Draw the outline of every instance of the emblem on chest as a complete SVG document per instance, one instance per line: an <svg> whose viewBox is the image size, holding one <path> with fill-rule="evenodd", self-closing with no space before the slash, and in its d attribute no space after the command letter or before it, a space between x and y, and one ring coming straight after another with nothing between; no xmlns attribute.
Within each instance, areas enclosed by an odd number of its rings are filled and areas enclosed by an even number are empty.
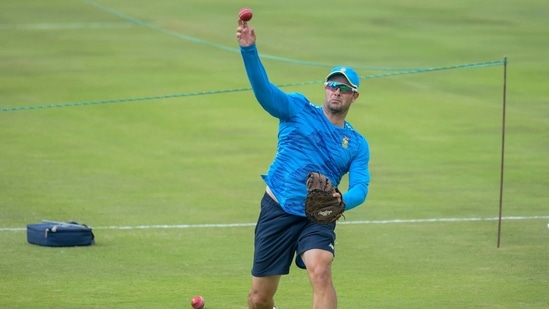
<svg viewBox="0 0 549 309"><path fill-rule="evenodd" d="M342 143L341 144L344 149L346 149L348 146L349 142L349 138L346 136L344 136L342 140Z"/></svg>

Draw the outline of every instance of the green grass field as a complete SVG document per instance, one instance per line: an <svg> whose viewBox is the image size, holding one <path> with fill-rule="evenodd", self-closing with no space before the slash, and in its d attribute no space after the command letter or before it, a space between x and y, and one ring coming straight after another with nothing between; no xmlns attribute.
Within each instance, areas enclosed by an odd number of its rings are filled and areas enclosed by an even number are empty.
<svg viewBox="0 0 549 309"><path fill-rule="evenodd" d="M364 205L347 213L337 230L336 258L333 267L340 308L438 309L445 308L549 308L549 91L547 85L549 78L549 5L539 0L434 1L430 0L346 1L208 1L22 0L0 2L0 294L0 308L189 308L192 295L204 295L207 309L246 309L253 244L253 230L264 185L259 175L266 171L275 153L277 121L260 108L249 89L235 37L237 13L242 6L252 7L260 54L271 80L288 91L302 91L312 102L323 102L322 80L333 64L353 65L363 77L360 96L347 119L368 138L372 150L370 195ZM43 219L80 222L93 226L97 244L91 247L49 248L27 244L25 226ZM306 273L293 267L290 275L283 277L276 300L280 309L310 308L311 292ZM502 135L503 59L508 56L505 158L501 244L497 247ZM501 64L397 75L418 68L440 68L501 60Z"/></svg>

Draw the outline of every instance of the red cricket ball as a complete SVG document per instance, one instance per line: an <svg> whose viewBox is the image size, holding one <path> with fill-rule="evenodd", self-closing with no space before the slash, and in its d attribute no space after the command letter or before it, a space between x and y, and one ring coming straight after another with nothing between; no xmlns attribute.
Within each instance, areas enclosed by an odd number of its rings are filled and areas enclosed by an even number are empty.
<svg viewBox="0 0 549 309"><path fill-rule="evenodd" d="M194 309L203 309L205 304L205 301L203 297L201 296L195 296L192 298L191 305Z"/></svg>
<svg viewBox="0 0 549 309"><path fill-rule="evenodd" d="M253 15L253 13L251 9L249 8L241 8L239 12L239 17L241 20L246 22L252 19Z"/></svg>

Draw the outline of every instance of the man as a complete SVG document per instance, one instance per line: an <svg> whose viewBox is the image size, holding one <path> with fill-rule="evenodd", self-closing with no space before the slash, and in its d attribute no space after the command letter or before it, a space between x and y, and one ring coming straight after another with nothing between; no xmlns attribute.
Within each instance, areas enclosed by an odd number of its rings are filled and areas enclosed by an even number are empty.
<svg viewBox="0 0 549 309"><path fill-rule="evenodd" d="M335 67L326 78L324 103L320 106L310 103L304 95L299 93L286 93L270 83L257 51L255 30L239 19L236 34L247 74L257 101L271 115L279 119L279 128L277 153L266 175L262 175L266 185L266 191L261 202L261 210L255 231L254 254L251 289L248 296L248 308L253 309L274 309L274 298L281 276L288 274L294 255L297 266L307 270L313 292L313 309L337 309L337 299L332 280L331 267L335 250L335 222L330 224L315 224L305 216L304 203L307 192L306 181L309 172L319 172L328 177L336 187L344 175L349 173L349 189L342 196L338 193L333 195L345 203L347 211L363 203L367 196L370 177L368 166L370 156L368 143L345 119L350 107L359 96L358 90L360 79L355 71L347 67Z"/></svg>

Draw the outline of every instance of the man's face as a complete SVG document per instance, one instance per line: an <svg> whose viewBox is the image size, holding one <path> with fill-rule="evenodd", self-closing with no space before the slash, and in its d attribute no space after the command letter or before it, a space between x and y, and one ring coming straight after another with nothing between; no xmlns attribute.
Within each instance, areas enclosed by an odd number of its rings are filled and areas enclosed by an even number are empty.
<svg viewBox="0 0 549 309"><path fill-rule="evenodd" d="M327 110L333 114L346 114L349 109L351 104L358 98L359 94L358 92L353 91L347 80L344 76L340 75L335 75L329 79L325 88L325 98L324 105Z"/></svg>

